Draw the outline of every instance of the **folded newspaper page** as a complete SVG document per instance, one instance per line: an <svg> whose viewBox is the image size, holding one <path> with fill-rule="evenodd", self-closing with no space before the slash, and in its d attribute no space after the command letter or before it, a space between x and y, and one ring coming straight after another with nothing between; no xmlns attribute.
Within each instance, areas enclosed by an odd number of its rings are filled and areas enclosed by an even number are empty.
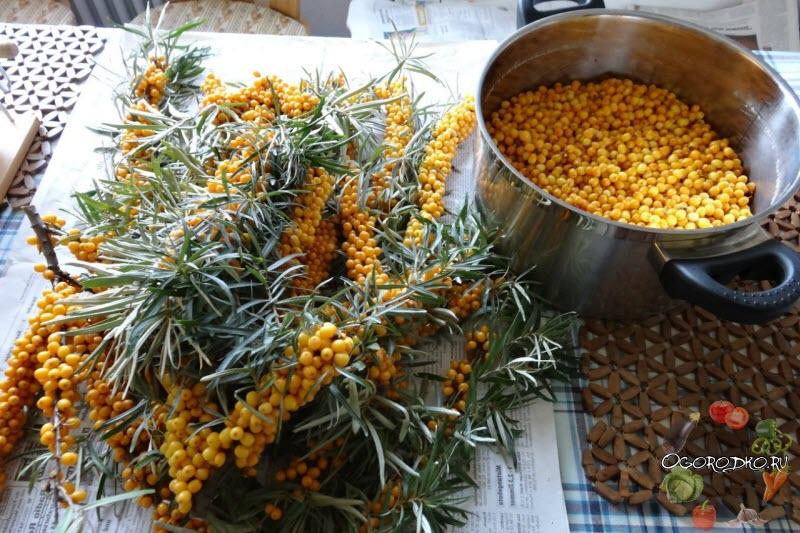
<svg viewBox="0 0 800 533"><path fill-rule="evenodd" d="M706 11L693 9L679 9L668 7L655 7L651 5L628 4L628 8L669 16L705 27L735 40L749 49L793 51L800 50L800 26L798 22L798 0L770 0L768 1L749 1L730 6Z"/></svg>
<svg viewBox="0 0 800 533"><path fill-rule="evenodd" d="M480 486L466 495L472 513L466 530L475 532L518 531L529 533L567 533L569 529L560 477L552 404L542 401L514 413L525 431L518 443L518 465L515 469L508 461L487 449L480 450L473 473ZM354 40L221 34L195 34L195 38L210 46L215 54L207 63L208 70L225 79L242 81L254 69L268 70L288 80L301 77L303 66L319 66L322 71L343 69L354 82L392 67L392 58L380 44ZM84 189L94 177L104 175L102 156L93 150L105 141L87 128L117 118L111 91L118 81L109 73L121 70L119 48L127 43L118 30L107 31L108 43L69 120L34 202L41 212L57 212L71 223L69 195L74 191ZM10 253L8 270L0 280L0 294L5 302L0 309L0 370L5 366L5 355L24 328L27 319L46 282L32 270L33 264L42 261L35 249L24 242L29 232L22 227ZM23 458L5 466L10 480L0 498L0 533L43 533L53 531L55 512L52 495L43 484L34 485L31 491L27 480L11 481L29 462ZM455 45L421 45L417 53L430 56L426 61L454 92L469 93L475 90L481 66L495 47L495 42L468 42ZM99 520L94 511L87 512L85 531L143 533L151 530L151 512L130 501L102 511ZM456 161L456 171L449 182L451 207L463 201L473 190L472 167L474 140L463 147ZM426 79L419 79L416 88L429 102L448 101L453 97L448 91ZM454 351L445 345L431 351L441 364L447 365ZM33 431L31 440L20 446L20 451L33 450L38 445ZM88 494L93 495L99 480L88 480ZM61 259L68 266L71 256L66 253Z"/></svg>
<svg viewBox="0 0 800 533"><path fill-rule="evenodd" d="M452 41L484 39L504 40L516 27L516 9L514 0L456 0L425 2L382 0L353 0L350 5L347 23L353 38L368 39L386 39L396 33L404 35L413 35L418 42Z"/></svg>
<svg viewBox="0 0 800 533"><path fill-rule="evenodd" d="M422 42L490 39L503 40L516 30L516 0L352 0L346 22L354 38L385 39L396 33L411 36ZM800 29L797 0L721 0L717 1L689 0L674 1L660 0L605 0L606 8L639 10L669 16L705 27L732 38L751 49L795 51L800 50ZM703 9L709 5L721 4L725 6L712 9Z"/></svg>

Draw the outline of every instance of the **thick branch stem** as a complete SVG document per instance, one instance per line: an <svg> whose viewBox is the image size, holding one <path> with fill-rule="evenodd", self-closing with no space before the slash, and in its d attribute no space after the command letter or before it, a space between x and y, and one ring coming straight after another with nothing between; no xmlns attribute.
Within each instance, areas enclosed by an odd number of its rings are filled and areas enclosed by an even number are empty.
<svg viewBox="0 0 800 533"><path fill-rule="evenodd" d="M60 435L61 427L61 422L58 409L56 406L53 413L53 418L55 437L55 450L54 455L56 464L55 469L55 487L54 494L55 498L54 513L55 525L57 526L59 522L59 509L61 478L61 440Z"/></svg>
<svg viewBox="0 0 800 533"><path fill-rule="evenodd" d="M80 283L69 274L61 269L55 249L50 239L52 232L43 221L33 205L26 205L23 209L31 225L31 227L38 241L48 269L54 273L57 280L66 282L76 287L81 288Z"/></svg>

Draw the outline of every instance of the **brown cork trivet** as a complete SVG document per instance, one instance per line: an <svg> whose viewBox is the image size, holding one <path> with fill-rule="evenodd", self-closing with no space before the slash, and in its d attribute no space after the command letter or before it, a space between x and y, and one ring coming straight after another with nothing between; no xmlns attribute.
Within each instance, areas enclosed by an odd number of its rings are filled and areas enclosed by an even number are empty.
<svg viewBox="0 0 800 533"><path fill-rule="evenodd" d="M788 315L761 327L722 321L703 309L691 307L636 323L621 323L586 320L579 335L584 352L582 371L589 384L582 392L584 408L593 414L595 422L587 434L587 448L583 452L583 470L601 496L615 503L641 504L654 499L673 514L686 515L693 505L676 505L668 502L658 487L665 472L660 465L664 452L662 444L674 418L696 410L705 416L692 432L681 454L690 457L712 456L747 457L755 423L762 419L776 418L781 430L794 436L794 444L789 452L791 472L789 480L768 505L760 501L765 487L760 472L744 469L721 474L706 469L695 471L704 476L704 495L737 513L742 502L749 508L758 510L764 519L788 518L800 524L800 335L800 305ZM763 224L772 235L800 251L800 194ZM736 432L713 423L707 415L710 403L723 398L748 409L750 417L749 429Z"/></svg>

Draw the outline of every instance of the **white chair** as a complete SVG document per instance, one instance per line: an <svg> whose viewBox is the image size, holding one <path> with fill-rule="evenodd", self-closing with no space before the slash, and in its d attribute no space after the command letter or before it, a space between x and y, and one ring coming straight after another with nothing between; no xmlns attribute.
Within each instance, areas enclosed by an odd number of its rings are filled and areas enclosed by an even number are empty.
<svg viewBox="0 0 800 533"><path fill-rule="evenodd" d="M171 29L191 20L202 19L206 21L196 31L290 35L308 35L305 27L297 20L299 16L299 0L253 0L249 1L229 0L184 0L170 3L162 22L162 28ZM162 6L151 9L151 21L154 25L164 7ZM131 22L135 24L144 24L146 14L140 13Z"/></svg>

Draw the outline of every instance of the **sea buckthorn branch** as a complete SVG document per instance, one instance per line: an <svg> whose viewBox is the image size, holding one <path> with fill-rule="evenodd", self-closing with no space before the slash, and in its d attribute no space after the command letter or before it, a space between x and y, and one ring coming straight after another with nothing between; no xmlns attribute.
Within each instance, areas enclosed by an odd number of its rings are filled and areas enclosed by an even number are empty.
<svg viewBox="0 0 800 533"><path fill-rule="evenodd" d="M383 154L386 161L382 168L372 175L372 185L368 202L371 206L381 197L383 190L389 186L398 161L402 161L406 147L413 135L413 117L412 100L406 85L406 77L402 77L375 88L376 96L380 99L390 99L385 106L385 112L386 118L383 143L385 150Z"/></svg>
<svg viewBox="0 0 800 533"><path fill-rule="evenodd" d="M85 320L65 318L72 308L68 300L79 292L76 287L60 281L52 289L43 291L41 299L37 301L38 313L29 319L29 329L14 345L5 378L0 385L0 460L10 454L22 434L27 412L35 405L49 421L40 428L40 442L50 450L41 460L30 463L28 470L34 479L39 477L52 458L55 462L55 470L47 474L48 483L54 485L53 493L57 503L64 506L83 502L87 496L86 490L65 478L62 468L77 469L72 475L78 482L80 478L80 452L77 448L76 437L73 433L80 425L76 407L80 400L77 388L87 374L79 369L87 354L96 348L100 339L98 335L85 336L78 333L79 328L86 325Z"/></svg>
<svg viewBox="0 0 800 533"><path fill-rule="evenodd" d="M191 21L171 30L160 31L160 19L155 28L149 26L142 30L132 26L123 26L124 30L133 34L140 38L139 45L123 61L128 74L128 79L124 88L120 90L118 97L131 100L146 99L149 103L164 108L182 108L196 98L197 89L196 80L203 71L202 63L210 54L209 48L178 44L180 39L184 33L200 26L202 21Z"/></svg>
<svg viewBox="0 0 800 533"><path fill-rule="evenodd" d="M0 430L0 454L7 455L11 453L14 444L21 435L22 427L25 417L25 408L29 407L41 389L35 374L50 356L50 351L59 349L60 327L52 325L44 325L55 317L53 311L64 313L66 308L59 303L64 297L75 292L75 288L61 281L51 290L45 290L36 306L41 310L28 320L29 328L15 343L12 348L8 366L5 371L5 377L0 384L4 392L0 413L3 426Z"/></svg>
<svg viewBox="0 0 800 533"><path fill-rule="evenodd" d="M409 248L405 246L404 237L397 231L382 231L386 262L402 272L396 277L402 282L395 282L393 295L405 293L410 288L415 288L406 298L412 299L413 307L427 311L415 320L413 315L409 316L404 342L416 342L419 337L428 336L443 326L450 327L456 322L465 320L486 301L486 294L505 273L484 236L492 229L483 227L483 222L465 207L445 224L437 221L424 221L423 226L424 239L419 245ZM397 209L391 213L384 227L402 227L402 222L406 220L404 209Z"/></svg>
<svg viewBox="0 0 800 533"><path fill-rule="evenodd" d="M454 415L450 414L445 415L439 414L438 417L445 416L446 420L450 421L452 427L452 423ZM453 434L452 428L449 432L446 430L442 430L444 431L443 435L447 436L449 434ZM343 425L347 426L350 420L346 418L342 422ZM487 436L476 433L474 437L487 438ZM376 378L379 376L370 369L370 375ZM384 416L380 417L385 421L387 418L391 419L391 411L388 411L389 416L385 418ZM401 506L401 509L403 509L403 512L408 512L409 508L405 506ZM388 438L386 439L380 439L384 442L392 442L392 438ZM501 286L497 289L505 292L506 288ZM385 523L391 523L392 518L387 518ZM544 373L547 369L543 368L538 370ZM510 426L513 426L513 422L507 421ZM462 433L466 431L464 429L460 429ZM363 457L363 446L361 449L362 455ZM390 512L387 516L391 517L392 515ZM334 431L339 428L335 428L331 431ZM315 512L319 512L319 510L315 510ZM461 406L466 408L466 405ZM367 368L370 368L368 364ZM466 404L466 398L464 401ZM370 517L370 523L372 520ZM286 515L285 511L283 514ZM381 401L386 401L385 399ZM491 300L495 301L496 299ZM507 429L510 431L510 428ZM452 479L449 481L452 482ZM503 385L504 387L507 385ZM373 467L375 466L373 463ZM409 505L411 505L409 501ZM397 515L393 515L396 517ZM399 509L398 512L399 515Z"/></svg>
<svg viewBox="0 0 800 533"><path fill-rule="evenodd" d="M514 345L501 344L519 334L524 339L537 338L544 343L547 335L568 335L569 328L568 321L561 317L540 322L531 312L536 305L532 302L515 303L510 293L520 289L509 281L499 288L490 305L503 308L507 311L521 305L520 315L529 318L516 320L509 315L495 315L513 332L508 336L491 343L491 358L502 359L502 352L509 351L517 356L511 359L508 366L495 367L481 359L473 364L458 360L450 378L460 385L452 391L443 391L446 396L449 392L460 415L441 413L429 421L429 427L447 460L423 462L418 469L419 476L404 476L399 490L391 489L396 497L385 501L385 487L364 513L368 520L364 530L395 530L414 525L407 516L415 498L425 498L427 489L438 493L433 498L441 497L434 487L440 483L454 490L470 483L469 478L452 465L467 464L474 448L453 445L461 439L471 442L494 441L494 445L513 459L514 455L513 444L507 448L504 442L512 443L516 424L506 413L512 406L523 405L536 395L531 392L537 387L546 385L544 379L533 386L537 374L543 376L554 370L544 359L535 356L536 352L526 340ZM486 392L479 399L474 391L479 382ZM564 372L574 371L575 360L558 370ZM509 367L514 367L518 375L509 378ZM437 419L446 423L430 423ZM522 364L528 367L521 371Z"/></svg>
<svg viewBox="0 0 800 533"><path fill-rule="evenodd" d="M421 210L419 217L429 220L435 220L444 214L445 181L452 169L452 164L458 145L471 135L476 122L474 97L468 96L461 102L446 111L433 130L418 172L419 188L417 202ZM422 221L415 216L409 223L406 232L404 242L407 247L422 243Z"/></svg>
<svg viewBox="0 0 800 533"><path fill-rule="evenodd" d="M145 98L149 103L158 105L164 96L164 92L167 84L167 78L166 73L167 65L165 56L149 56L147 67L134 88L134 95L139 98Z"/></svg>
<svg viewBox="0 0 800 533"><path fill-rule="evenodd" d="M366 205L359 200L359 176L347 175L342 179L343 183L339 201L339 210L343 237L342 250L346 256L345 264L348 276L355 282L363 284L366 280L374 275L378 284L386 284L389 277L384 274L380 261L381 250L375 237L375 227L377 223L377 217L370 213Z"/></svg>
<svg viewBox="0 0 800 533"><path fill-rule="evenodd" d="M90 324L87 320L65 318L71 309L69 297L77 293L81 286L78 281L61 269L54 247L58 242L54 234L59 233L66 222L52 214L40 217L34 206L26 206L25 211L34 232L33 240L47 261L47 265L35 265L34 270L41 273L46 280L60 280L53 291L46 291L37 305L42 310L36 319L30 321L31 326L38 324L37 337L47 336L46 349L36 352L32 376L41 388L42 394L35 403L43 415L51 420L40 427L40 442L49 449L55 462L55 469L49 477L48 483L54 484L53 494L56 500L54 524L58 522L58 508L72 503L79 504L87 498L86 491L65 480L62 467L79 468L80 454L75 452L76 437L70 433L80 427L80 420L77 416L76 404L80 401L78 387L86 378L88 372L80 369L87 356L97 348L101 340L99 335L80 335L77 330ZM33 390L31 383L24 379L16 385ZM17 394L9 398L11 404L18 403L24 405ZM9 446L13 447L13 441L7 438ZM34 359L34 353L28 353L29 358ZM3 409L0 404L0 416Z"/></svg>
<svg viewBox="0 0 800 533"><path fill-rule="evenodd" d="M378 285L386 284L389 278L384 274L380 261L381 251L375 234L379 216L384 215L378 208L397 204L398 198L387 197L386 191L402 187L407 178L398 174L413 156L414 124L414 108L405 75L395 79L391 73L385 82L374 89L376 95L383 104L385 116L385 125L383 130L382 155L384 159L370 177L370 187L365 187L362 183L363 175L359 172L351 172L343 178L339 203L344 239L343 250L347 256L346 263L349 277L360 284L373 275ZM353 164L353 171L357 170L357 165Z"/></svg>
<svg viewBox="0 0 800 533"><path fill-rule="evenodd" d="M225 428L218 432L206 427L190 438L188 448L181 444L187 436L189 416L196 416L197 406L187 410L184 401L191 401L205 394L205 388L199 383L188 389L180 390L175 416L166 421L167 433L160 450L168 459L172 480L169 486L177 506L171 504L170 499L162 500L156 509L161 521L168 520L175 523L191 511L193 494L199 492L213 470L221 467L226 463L228 451L232 451L236 466L252 476L266 446L274 442L282 422L288 421L293 413L314 398L321 386L329 384L337 373L336 369L348 366L354 342L348 337L341 335L333 324L325 323L315 327L313 336L302 332L298 339L298 345L301 351L297 360L298 372L290 372L290 367L282 366L261 380L265 388L248 392L244 401L240 400L227 420ZM169 518L164 517L162 505L170 509ZM209 422L210 418L204 414L198 422ZM293 357L293 350L286 347L287 357ZM276 513L272 508L269 513L274 517Z"/></svg>
<svg viewBox="0 0 800 533"><path fill-rule="evenodd" d="M284 256L295 255L306 268L308 276L304 278L298 278L296 287L300 289L311 290L326 278L330 262L337 247L335 225L331 220L323 220L323 212L334 185L334 178L324 168L308 168L305 185L291 210L292 217L291 224L285 229L281 239L280 251Z"/></svg>
<svg viewBox="0 0 800 533"><path fill-rule="evenodd" d="M204 442L212 433L211 428L204 428L193 432L189 425L194 423L205 424L214 419L207 411L216 411L217 407L212 401L204 405L200 403L206 399L206 389L202 383L197 383L189 388L184 388L172 383L172 379L165 379L165 385L169 391L167 405L172 405L172 414L165 422L166 432L159 450L166 459L169 467L168 474L170 478L169 488L176 506L172 510L170 519L177 520L188 514L192 508L193 495L201 491L204 482L210 476L212 467L222 467L226 458L224 452L207 452L211 447L204 447Z"/></svg>
<svg viewBox="0 0 800 533"><path fill-rule="evenodd" d="M77 479L80 479L79 453L71 451L77 440L69 432L79 426L75 405L78 400L78 387L88 375L88 370L81 370L89 354L98 348L101 337L96 334L88 336L78 331L93 329L92 319L64 318L66 312L71 313L75 308L70 299L81 286L77 281L59 267L54 247L58 240L53 235L62 234L63 220L51 215L40 217L33 206L25 209L35 233L35 242L46 257L47 265L37 265L35 269L47 279L62 279L55 287L56 292L46 291L39 305L41 311L38 317L31 319L30 338L35 342L23 345L27 365L17 365L12 358L7 376L12 369L15 378L21 378L17 385L4 381L4 388L8 388L10 402L0 403L0 420L7 421L12 431L0 430L3 439L1 452L5 455L11 452L14 443L19 437L22 419L7 410L29 407L33 396L22 399L20 386L34 394L40 390L45 391L35 404L53 421L44 425L40 432L42 443L48 446L56 459L56 470L52 477L57 486L56 498L66 497L58 503L71 505L83 502L87 495L84 489L75 490L75 484L65 480L60 467L77 468ZM71 250L95 254L98 242L94 239L79 245L81 250ZM44 336L48 339L46 350L33 351ZM88 255L79 259L92 261L96 258ZM69 233L70 238L77 237L73 231Z"/></svg>
<svg viewBox="0 0 800 533"><path fill-rule="evenodd" d="M269 124L280 114L293 118L310 111L318 105L320 99L305 87L287 83L277 76L263 76L257 71L253 73L254 79L249 86L231 90L225 87L221 80L212 74L208 75L202 85L204 96L201 106L216 105L228 108L245 121L260 125ZM230 119L224 113L216 114L215 121L220 123Z"/></svg>

